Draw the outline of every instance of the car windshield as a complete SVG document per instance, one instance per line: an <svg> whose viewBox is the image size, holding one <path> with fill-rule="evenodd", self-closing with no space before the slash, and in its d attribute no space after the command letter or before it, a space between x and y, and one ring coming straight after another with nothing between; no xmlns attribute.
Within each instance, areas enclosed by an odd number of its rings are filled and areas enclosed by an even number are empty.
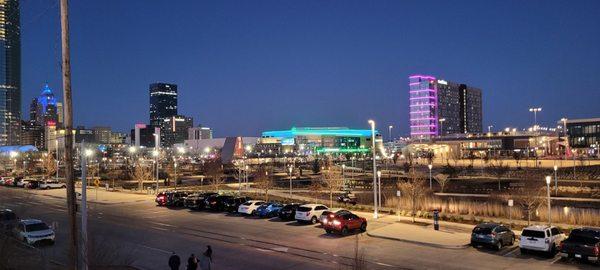
<svg viewBox="0 0 600 270"><path fill-rule="evenodd" d="M544 231L527 230L523 230L522 234L520 235L527 237L541 238L545 238L545 234Z"/></svg>
<svg viewBox="0 0 600 270"><path fill-rule="evenodd" d="M491 228L481 227L476 227L475 229L474 227L473 233L478 234L490 234L492 233L492 229Z"/></svg>
<svg viewBox="0 0 600 270"><path fill-rule="evenodd" d="M29 232L40 231L44 230L48 230L50 228L44 223L36 223L32 224L26 225L26 231Z"/></svg>
<svg viewBox="0 0 600 270"><path fill-rule="evenodd" d="M568 239L571 242L582 243L586 245L594 245L599 242L600 242L600 236L591 232L587 232L579 230L573 230L570 235Z"/></svg>
<svg viewBox="0 0 600 270"><path fill-rule="evenodd" d="M297 211L302 212L308 212L312 210L312 208L308 207L299 207L297 210Z"/></svg>
<svg viewBox="0 0 600 270"><path fill-rule="evenodd" d="M253 204L250 202L245 202L247 203L243 203L242 205L247 206L249 206Z"/></svg>

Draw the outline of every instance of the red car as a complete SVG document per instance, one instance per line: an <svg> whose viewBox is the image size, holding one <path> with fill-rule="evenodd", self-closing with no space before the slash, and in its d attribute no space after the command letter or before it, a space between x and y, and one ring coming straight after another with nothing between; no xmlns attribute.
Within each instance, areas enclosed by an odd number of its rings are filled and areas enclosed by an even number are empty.
<svg viewBox="0 0 600 270"><path fill-rule="evenodd" d="M322 223L324 228L327 233L331 233L335 232L343 235L347 235L349 231L360 230L361 232L365 232L367 227L367 220L352 213L347 211L341 211L341 212L329 214L327 218L326 222Z"/></svg>
<svg viewBox="0 0 600 270"><path fill-rule="evenodd" d="M165 206L167 202L167 196L165 192L160 192L156 197L155 202L156 202L158 206Z"/></svg>

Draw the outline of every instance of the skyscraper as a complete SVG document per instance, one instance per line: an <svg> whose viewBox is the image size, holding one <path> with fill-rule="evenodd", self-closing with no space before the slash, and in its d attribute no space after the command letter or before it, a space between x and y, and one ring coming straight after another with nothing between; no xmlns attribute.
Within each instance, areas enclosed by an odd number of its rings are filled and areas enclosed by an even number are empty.
<svg viewBox="0 0 600 270"><path fill-rule="evenodd" d="M150 114L150 124L156 127L160 127L164 121L164 119L178 115L177 104L177 85L173 84L161 83L154 83L150 85L149 89L150 97L150 106L149 110Z"/></svg>
<svg viewBox="0 0 600 270"><path fill-rule="evenodd" d="M20 144L21 98L21 74L20 29L20 21L19 0L0 0L0 145L16 145Z"/></svg>
<svg viewBox="0 0 600 270"><path fill-rule="evenodd" d="M164 119L161 128L161 140L162 146L166 147L170 147L175 144L184 142L188 135L188 129L193 127L193 118L181 115L177 115Z"/></svg>
<svg viewBox="0 0 600 270"><path fill-rule="evenodd" d="M416 138L427 139L432 136L436 136L460 133L482 133L482 94L480 89L463 84L451 82L430 76L422 75L414 75L409 77L410 109L410 119L411 137Z"/></svg>
<svg viewBox="0 0 600 270"><path fill-rule="evenodd" d="M58 125L59 121L58 112L57 102L52 91L46 83L41 93L37 98L33 99L30 108L30 121L34 122L39 125L44 126L49 124L54 125Z"/></svg>

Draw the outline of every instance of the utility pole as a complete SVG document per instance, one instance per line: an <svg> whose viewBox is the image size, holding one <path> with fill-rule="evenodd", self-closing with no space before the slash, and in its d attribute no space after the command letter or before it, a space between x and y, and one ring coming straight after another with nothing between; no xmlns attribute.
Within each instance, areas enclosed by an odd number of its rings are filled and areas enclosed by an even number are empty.
<svg viewBox="0 0 600 270"><path fill-rule="evenodd" d="M72 132L73 124L71 82L70 49L69 44L68 5L68 0L60 0L61 31L62 63L62 77L64 105L65 145L64 157L65 171L65 175L67 190L67 202L69 230L68 258L67 269L78 269L78 255L79 245L78 228L76 216L76 210L75 183L73 168L73 139Z"/></svg>
<svg viewBox="0 0 600 270"><path fill-rule="evenodd" d="M82 187L81 210L81 223L82 245L82 258L83 268L81 269L87 270L88 268L87 251L88 253L87 244L88 240L87 227L88 223L87 204L87 156L85 152L85 141L83 141L81 145L80 157L81 175L82 183Z"/></svg>

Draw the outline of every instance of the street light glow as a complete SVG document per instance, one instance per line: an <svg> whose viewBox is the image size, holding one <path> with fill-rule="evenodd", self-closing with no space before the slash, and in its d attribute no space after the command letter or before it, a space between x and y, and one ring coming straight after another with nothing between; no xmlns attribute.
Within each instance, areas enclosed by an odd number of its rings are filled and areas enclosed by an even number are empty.
<svg viewBox="0 0 600 270"><path fill-rule="evenodd" d="M94 151L90 149L85 149L84 154L86 157L89 157L93 155Z"/></svg>
<svg viewBox="0 0 600 270"><path fill-rule="evenodd" d="M551 181L551 176L546 176L545 178L547 185L549 185Z"/></svg>
<svg viewBox="0 0 600 270"><path fill-rule="evenodd" d="M160 153L156 150L153 150L152 152L152 156L157 157L159 154Z"/></svg>

